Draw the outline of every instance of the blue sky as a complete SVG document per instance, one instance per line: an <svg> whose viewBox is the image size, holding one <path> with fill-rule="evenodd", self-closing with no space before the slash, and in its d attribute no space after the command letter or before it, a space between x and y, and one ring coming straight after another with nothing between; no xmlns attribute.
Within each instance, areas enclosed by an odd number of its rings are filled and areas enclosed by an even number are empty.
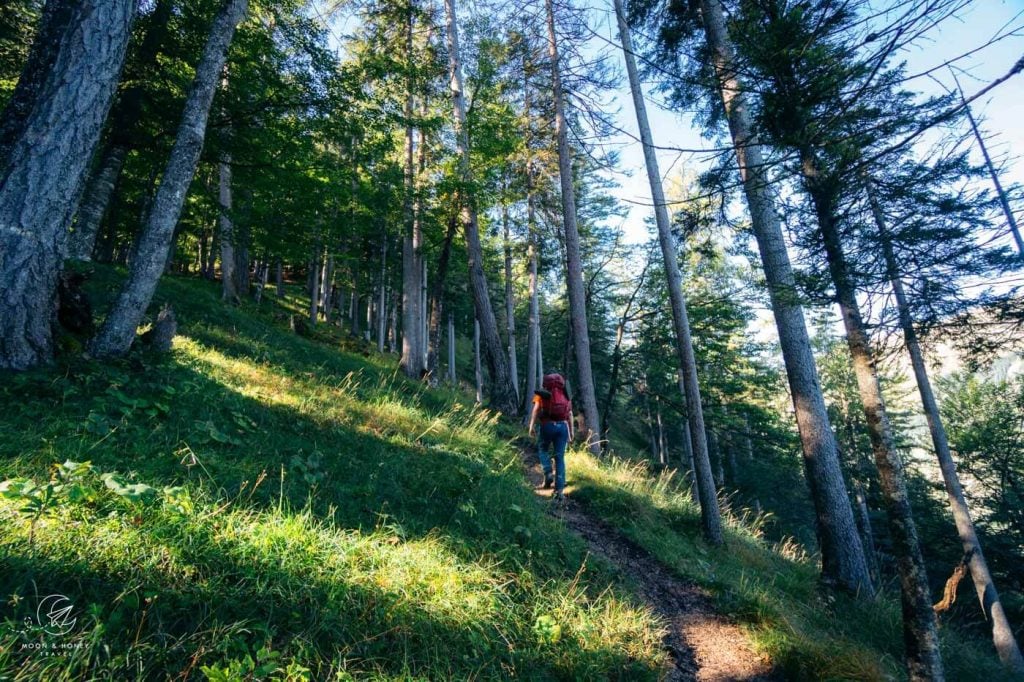
<svg viewBox="0 0 1024 682"><path fill-rule="evenodd" d="M1024 24L1024 0L976 0L961 15L949 20L918 45L904 54L909 74L926 71L989 41L994 34L1006 25L1017 26ZM1024 74L1020 74L974 104L972 110L984 120L983 128L991 136L990 149L994 156L1024 154ZM623 227L630 241L646 240L645 219L652 214L651 209L629 202L650 203L650 196L640 144L624 134L608 140L622 154L621 172L613 174L621 186L614 193L631 209ZM1016 34L956 64L968 74L959 78L968 96L1004 74L1024 52L1024 33ZM690 119L663 109L645 87L655 145L685 148L709 148L713 143L703 139ZM622 73L622 86L610 100L617 110L616 123L632 135L637 135L635 114L626 84L620 49L613 52ZM595 3L591 28L608 40L618 44L617 31L609 20L611 4L609 0L606 7ZM670 176L686 164L700 164L700 155L681 157L675 152L658 152L663 176ZM1007 165L1001 177L1005 185L1015 182L1024 183L1024 165L1018 163ZM921 78L909 84L912 89L930 94L938 92L941 85L927 78ZM946 85L953 85L948 70L943 70L935 76Z"/></svg>

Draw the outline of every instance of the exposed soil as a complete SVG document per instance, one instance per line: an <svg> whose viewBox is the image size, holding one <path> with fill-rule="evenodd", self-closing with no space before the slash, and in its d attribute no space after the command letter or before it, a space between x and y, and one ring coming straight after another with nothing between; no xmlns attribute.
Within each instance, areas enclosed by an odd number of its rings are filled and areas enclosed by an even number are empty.
<svg viewBox="0 0 1024 682"><path fill-rule="evenodd" d="M781 679L773 671L769 660L754 651L749 640L740 628L715 612L708 594L701 588L677 577L648 553L612 527L586 510L585 506L573 499L569 494L561 501L550 500L549 513L561 520L587 543L590 552L609 561L628 577L636 595L656 613L662 617L668 630L664 643L672 662L662 678L666 680L698 680L703 682L748 681L765 681ZM553 491L538 488L544 479L536 454L531 450L524 450L522 456L528 477L538 495L550 498Z"/></svg>

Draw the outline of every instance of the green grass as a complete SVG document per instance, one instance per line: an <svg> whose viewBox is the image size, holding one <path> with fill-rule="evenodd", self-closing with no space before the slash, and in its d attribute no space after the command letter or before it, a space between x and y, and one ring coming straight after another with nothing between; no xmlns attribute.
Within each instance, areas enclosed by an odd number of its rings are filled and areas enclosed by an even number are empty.
<svg viewBox="0 0 1024 682"><path fill-rule="evenodd" d="M136 352L125 360L103 364L70 357L42 370L0 378L0 479L33 479L36 493L0 495L0 680L155 679L268 680L657 679L665 661L660 620L637 602L614 569L586 554L584 544L544 511L524 480L515 445L522 431L473 406L462 389L429 390L396 374L397 360L321 325L306 339L288 332L287 315L305 311L298 295L235 308L222 305L215 284L165 277L153 306L173 302L181 325L172 353L159 357ZM819 591L816 565L794 544L769 545L757 534L758 520L730 514L726 547L710 548L700 541L698 512L673 478L653 475L640 465L572 452L569 461L570 493L681 575L709 588L721 610L747 626L753 642L791 679L889 679L901 677L899 611L893 598L864 602ZM948 679L1006 680L986 644L943 630ZM74 604L75 626L62 636L47 635L34 622L41 597L63 594ZM89 286L100 310L116 290L120 273L100 267ZM92 469L57 467L64 462L90 462ZM56 487L48 500L40 492L51 479Z"/></svg>
<svg viewBox="0 0 1024 682"><path fill-rule="evenodd" d="M726 541L723 547L710 547L701 541L699 509L671 471L653 476L645 463L614 458L600 463L585 452L574 451L571 456L571 495L682 576L709 589L719 609L745 625L756 647L769 656L787 679L826 680L885 680L906 678L902 665L902 635L898 597L890 589L877 599L863 600L821 589L818 583L818 565L793 541L769 544L758 530L764 521L739 510L726 510ZM941 632L947 679L992 681L1013 679L1000 665L989 642L974 639L946 625Z"/></svg>
<svg viewBox="0 0 1024 682"><path fill-rule="evenodd" d="M394 357L381 357L334 330L318 329L311 340L288 333L286 315L302 308L298 298L225 308L212 284L170 277L162 283L157 302L173 301L181 326L172 353L161 358L138 353L121 362L101 364L74 358L31 373L4 376L0 391L0 479L26 478L66 485L32 514L22 511L25 499L0 499L0 679L428 679L656 679L663 661L658 620L618 585L610 568L587 559L582 544L546 514L524 481L515 449L499 436L495 416L475 408L456 390L429 391L396 375ZM50 636L33 624L40 597L57 593L74 603L77 620L69 634ZM91 286L99 301L117 289L118 273L100 268ZM57 471L55 463L91 462L91 473ZM47 656L32 647L60 645L59 656ZM118 472L120 483L105 484L103 472Z"/></svg>

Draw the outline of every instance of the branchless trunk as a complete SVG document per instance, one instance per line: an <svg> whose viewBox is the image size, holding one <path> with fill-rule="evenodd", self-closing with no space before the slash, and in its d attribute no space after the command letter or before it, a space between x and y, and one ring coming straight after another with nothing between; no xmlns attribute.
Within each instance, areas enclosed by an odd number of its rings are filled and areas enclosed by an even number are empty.
<svg viewBox="0 0 1024 682"><path fill-rule="evenodd" d="M474 338L473 336L474 352L475 380L476 394L476 400L478 404L483 402L483 382L481 362L480 325L479 320L474 320Z"/></svg>
<svg viewBox="0 0 1024 682"><path fill-rule="evenodd" d="M965 555L969 557L969 568L974 586L987 621L991 626L994 646L1003 664L1020 673L1024 673L1024 660L989 570L976 532L956 469L936 399L931 386L924 357L917 334L884 216L869 186L869 201L884 253L887 275L891 282L896 301L900 323L943 479L952 513Z"/></svg>
<svg viewBox="0 0 1024 682"><path fill-rule="evenodd" d="M378 297L377 342L378 352L383 353L385 349L387 324L386 323L387 312L386 305L387 261L387 234L385 230L381 230L381 267L378 286Z"/></svg>
<svg viewBox="0 0 1024 682"><path fill-rule="evenodd" d="M602 434L592 371L589 334L579 236L576 216L575 195L572 172L572 158L568 140L568 126L565 114L564 94L562 88L557 38L555 27L553 0L546 0L548 39L548 51L552 72L552 92L558 153L564 235L566 252L567 282L571 328L576 361L577 391L584 423L581 431L592 453L601 454L600 434Z"/></svg>
<svg viewBox="0 0 1024 682"><path fill-rule="evenodd" d="M108 138L98 154L98 161L90 176L83 195L71 238L69 256L81 260L90 260L99 228L108 207L129 152L135 143L134 138L142 112L144 90L142 78L136 78L120 97L111 112ZM148 21L149 25L144 38L133 60L136 72L144 77L157 68L160 51L167 39L174 3L170 0L158 0Z"/></svg>
<svg viewBox="0 0 1024 682"><path fill-rule="evenodd" d="M444 292L452 245L458 224L457 214L453 213L449 219L448 228L439 257L436 277L432 288L429 324L428 343L427 371L430 385L437 386L441 378L439 373L441 334Z"/></svg>
<svg viewBox="0 0 1024 682"><path fill-rule="evenodd" d="M523 417L524 423L529 420L532 408L532 402L538 382L538 376L541 370L539 354L540 337L538 275L539 246L537 233L533 165L529 149L532 136L530 123L531 99L531 91L527 75L530 71L528 58L524 57L524 115L527 152L525 175L527 205L528 257L529 266L528 297L527 363L523 401Z"/></svg>
<svg viewBox="0 0 1024 682"><path fill-rule="evenodd" d="M702 527L705 538L716 545L723 541L720 515L707 447L703 409L687 308L678 261L658 165L639 76L637 71L630 33L621 0L615 0L615 7L629 80L638 123L655 213L660 245L664 262L673 320L675 342L682 379L683 391L694 456L695 471L702 512Z"/></svg>
<svg viewBox="0 0 1024 682"><path fill-rule="evenodd" d="M121 355L128 350L157 286L171 236L177 222L203 146L210 108L235 30L247 11L247 0L227 0L215 18L186 101L177 136L141 236L137 255L132 263L129 275L112 310L91 347L91 352L97 356Z"/></svg>
<svg viewBox="0 0 1024 682"><path fill-rule="evenodd" d="M47 3L41 28L22 77L0 123L0 329L0 369L24 369L51 360L54 348L53 333L56 322L58 274L66 251L66 229L71 219L115 93L126 52L136 2L129 0L110 0L93 4L62 2ZM159 254L159 269L165 265L166 247Z"/></svg>
<svg viewBox="0 0 1024 682"><path fill-rule="evenodd" d="M512 247L510 233L508 207L507 202L502 201L502 210L504 261L505 314L508 345L509 370L512 378L516 401L520 400L517 356L516 347L515 318L515 307L512 276Z"/></svg>
<svg viewBox="0 0 1024 682"><path fill-rule="evenodd" d="M420 249L415 201L416 187L416 174L414 162L415 130L413 123L414 87L412 72L414 22L413 5L410 1L406 19L406 55L408 70L404 108L405 125L403 214L404 230L402 257L402 354L400 365L404 373L411 378L420 378L424 369L422 365L422 341L420 337L422 322L421 297L420 293L422 270L420 263Z"/></svg>
<svg viewBox="0 0 1024 682"><path fill-rule="evenodd" d="M888 525L900 580L906 665L911 680L943 680L943 672L936 624L924 562L921 552L904 479L902 461L896 450L867 333L856 298L856 292L843 249L835 214L831 188L823 185L817 160L810 150L801 150L801 165L806 187L814 205L818 224L844 326L879 478L888 519Z"/></svg>
<svg viewBox="0 0 1024 682"><path fill-rule="evenodd" d="M311 326L317 324L319 318L318 314L319 306L322 247L318 238L313 247L310 262L310 267L309 294L310 300L309 311L309 322Z"/></svg>
<svg viewBox="0 0 1024 682"><path fill-rule="evenodd" d="M470 162L468 133L466 129L466 110L464 98L455 0L445 0L450 72L450 85L453 101L455 138L463 196L461 211L462 226L466 238L470 285L477 319L480 323L483 348L490 378L489 393L492 406L510 416L516 416L519 407L512 384L512 379L502 345L489 295L487 280L483 268L483 252L479 234L479 228Z"/></svg>
<svg viewBox="0 0 1024 682"><path fill-rule="evenodd" d="M958 81L957 85L966 116L983 157L1009 228L1020 256L1024 257L1024 243L1017 222L1005 191L1002 185L986 145L984 139ZM1021 659L1019 650L1016 658Z"/></svg>
<svg viewBox="0 0 1024 682"><path fill-rule="evenodd" d="M231 159L230 155L224 155L218 164L219 174L218 207L220 211L219 222L222 286L222 300L237 305L240 301L237 285L234 222L231 214L232 208L232 178Z"/></svg>
<svg viewBox="0 0 1024 682"><path fill-rule="evenodd" d="M282 259L278 258L275 265L275 293L278 298L283 298L285 295L285 290L283 276L283 264Z"/></svg>
<svg viewBox="0 0 1024 682"><path fill-rule="evenodd" d="M455 334L454 314L449 311L447 321L447 349L448 353L447 364L448 381L453 385L457 382L456 363Z"/></svg>
<svg viewBox="0 0 1024 682"><path fill-rule="evenodd" d="M874 592L842 473L835 438L829 422L803 314L779 219L775 213L762 154L734 67L735 61L720 0L699 0L706 37L728 121L751 218L751 226L757 241L777 328L800 434L805 472L816 514L816 528L822 560L822 577L826 582L868 596Z"/></svg>

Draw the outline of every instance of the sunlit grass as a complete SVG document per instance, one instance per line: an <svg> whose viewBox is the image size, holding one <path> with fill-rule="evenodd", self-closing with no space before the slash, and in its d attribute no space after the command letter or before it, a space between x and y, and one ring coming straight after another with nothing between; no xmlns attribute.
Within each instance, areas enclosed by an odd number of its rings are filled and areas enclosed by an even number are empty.
<svg viewBox="0 0 1024 682"><path fill-rule="evenodd" d="M92 461L98 471L116 471L150 486L183 486L192 503L186 512L158 502L128 503L98 485L94 499L57 501L33 524L11 499L0 504L0 678L18 680L105 678L156 679L453 679L656 679L664 660L657 618L617 587L607 565L586 563L584 545L546 515L522 478L515 450L499 438L497 415L475 407L457 390L430 391L397 375L394 358L339 352L350 341L338 329L318 329L312 341L288 333L286 315L298 299L232 308L222 306L209 284L170 279L157 297L175 303L181 325L171 354L158 358L141 355L106 365L74 360L0 384L0 479L23 475L45 483L55 462ZM20 646L47 636L21 627L42 594L65 593L78 609L79 623L62 641L76 645L61 659L24 653Z"/></svg>

